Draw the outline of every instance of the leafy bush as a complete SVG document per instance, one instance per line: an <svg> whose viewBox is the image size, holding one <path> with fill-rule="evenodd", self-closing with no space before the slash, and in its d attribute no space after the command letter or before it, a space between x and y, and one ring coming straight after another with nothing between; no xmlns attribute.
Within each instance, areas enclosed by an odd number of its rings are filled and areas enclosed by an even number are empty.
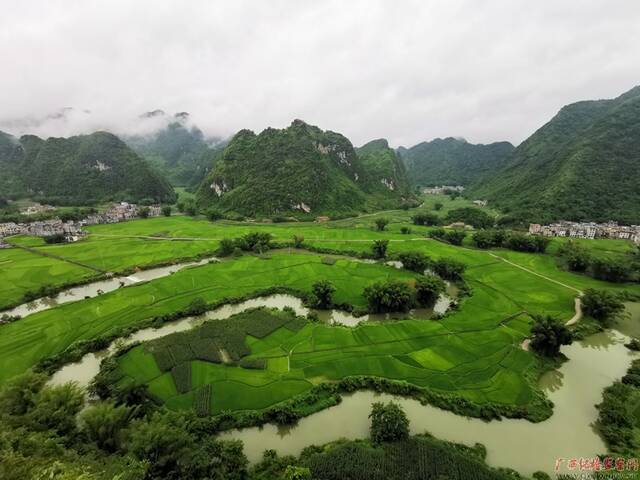
<svg viewBox="0 0 640 480"><path fill-rule="evenodd" d="M466 235L465 231L461 230L453 229L455 230L447 230L443 238L444 240L453 245L461 245Z"/></svg>
<svg viewBox="0 0 640 480"><path fill-rule="evenodd" d="M605 290L587 289L581 299L582 306L584 313L594 318L600 322L606 325L610 324L625 309L624 304L615 294Z"/></svg>
<svg viewBox="0 0 640 480"><path fill-rule="evenodd" d="M385 258L388 246L389 241L385 239L386 240L374 240L371 248L374 258L379 259Z"/></svg>
<svg viewBox="0 0 640 480"><path fill-rule="evenodd" d="M465 208L460 208L449 211L446 217L446 222L449 223L462 222L466 224L471 225L476 228L491 228L495 222L494 218L489 215L485 212L477 208L469 207L463 207Z"/></svg>
<svg viewBox="0 0 640 480"><path fill-rule="evenodd" d="M386 282L380 282L367 286L364 290L363 295L367 300L370 310L375 313L396 312L404 312L409 310L413 305L413 292L410 286L404 282L391 280Z"/></svg>
<svg viewBox="0 0 640 480"><path fill-rule="evenodd" d="M440 224L440 219L437 215L430 213L418 213L412 216L412 221L415 225L424 226L434 226Z"/></svg>
<svg viewBox="0 0 640 480"><path fill-rule="evenodd" d="M420 252L404 252L399 254L398 257L402 264L405 269L415 272L419 273L423 273L429 265L430 261L427 256Z"/></svg>
<svg viewBox="0 0 640 480"><path fill-rule="evenodd" d="M465 269L466 269L466 265L460 261L450 258L442 258L432 262L431 266L434 272L441 277L448 280L457 280L461 279Z"/></svg>
<svg viewBox="0 0 640 480"><path fill-rule="evenodd" d="M390 221L386 218L377 218L375 221L376 230L379 231L384 231L389 222Z"/></svg>
<svg viewBox="0 0 640 480"><path fill-rule="evenodd" d="M492 230L483 229L475 232L472 237L472 241L477 248L485 249L502 247L506 239L506 232L500 229Z"/></svg>
<svg viewBox="0 0 640 480"><path fill-rule="evenodd" d="M408 439L409 434L409 421L406 415L400 406L392 401L386 404L379 402L372 403L372 409L369 418L371 419L370 432L371 439L374 444L380 444L384 442L391 442Z"/></svg>
<svg viewBox="0 0 640 480"><path fill-rule="evenodd" d="M550 316L542 317L537 315L534 319L536 323L531 329L532 336L530 346L533 350L542 355L549 357L556 357L560 352L561 345L568 345L572 343L572 334L568 328Z"/></svg>
<svg viewBox="0 0 640 480"><path fill-rule="evenodd" d="M425 307L431 307L437 300L441 294L445 291L446 287L445 283L438 277L431 275L425 275L417 279L415 287L416 293L416 299L418 304Z"/></svg>
<svg viewBox="0 0 640 480"><path fill-rule="evenodd" d="M312 291L313 293L315 306L319 308L325 309L330 308L333 304L332 297L336 289L335 288L332 283L326 280L322 280L315 282L312 286Z"/></svg>
<svg viewBox="0 0 640 480"><path fill-rule="evenodd" d="M506 247L512 250L534 253L544 253L547 247L550 242L549 238L541 236L535 236L517 233L511 233L508 237L505 243Z"/></svg>

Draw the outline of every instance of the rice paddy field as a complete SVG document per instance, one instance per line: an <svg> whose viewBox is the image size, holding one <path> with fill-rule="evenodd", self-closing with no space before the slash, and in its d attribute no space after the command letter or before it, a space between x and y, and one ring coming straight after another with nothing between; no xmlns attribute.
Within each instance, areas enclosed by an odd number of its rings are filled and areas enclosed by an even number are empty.
<svg viewBox="0 0 640 480"><path fill-rule="evenodd" d="M261 224L214 222L180 215L90 227L87 239L71 244L47 245L35 238L15 238L11 240L32 250L0 249L0 304L10 304L38 286L82 281L98 274L97 270L117 272L213 253L222 238L232 238L254 231L270 232L277 241L291 240L294 235L304 236L306 244L343 251L369 251L373 240L389 239L389 254L419 250L434 259L454 258L466 264L464 279L472 293L441 321L408 320L343 327L318 324L282 325L262 335L245 333L243 358L265 368L246 368L237 362L212 361L195 355L166 369L146 344L135 348L119 359L123 381L147 385L151 393L171 408L183 409L205 404L209 412L264 409L306 391L318 383L338 380L358 374L403 381L437 392L446 393L479 403L525 406L540 392L528 377L535 358L519 346L530 330L531 314L549 314L566 321L574 315L574 298L585 288L626 289L640 294L640 285L611 284L561 270L553 255L527 254L505 250L485 251L449 245L425 238L426 228L411 226L412 234L402 235L399 227L409 225L410 212L398 211L387 231L379 232L373 228L373 216L315 224L305 223ZM129 286L97 297L58 306L0 327L0 383L71 347L76 343L147 325L150 319L183 310L197 297L211 303L247 296L272 287L285 287L309 293L314 282L325 278L336 286L335 303L348 303L358 308L367 307L362 292L369 284L386 279L413 280L414 274L379 263L371 264L340 256L334 264L322 263L324 255L285 249L264 257L249 255L185 269L164 278ZM585 244L596 250L622 253L621 244Z"/></svg>

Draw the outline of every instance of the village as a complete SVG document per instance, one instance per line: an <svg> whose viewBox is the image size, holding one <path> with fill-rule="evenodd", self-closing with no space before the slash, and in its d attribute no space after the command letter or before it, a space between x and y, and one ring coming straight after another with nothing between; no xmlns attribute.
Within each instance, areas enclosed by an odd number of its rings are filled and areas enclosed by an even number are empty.
<svg viewBox="0 0 640 480"><path fill-rule="evenodd" d="M145 208L146 217L156 217L161 215L161 207L157 205L141 207L136 204L125 202L121 202L111 206L108 210L103 213L91 214L79 221L63 221L59 218L25 223L16 223L12 222L0 223L0 248L11 248L10 244L4 242L4 238L16 235L25 235L41 237L63 236L65 242L73 242L78 240L86 234L81 227L92 225L117 223L139 217L142 208ZM30 214L43 212L41 207L36 211L30 211ZM45 210L49 210L48 206L44 206Z"/></svg>
<svg viewBox="0 0 640 480"><path fill-rule="evenodd" d="M586 239L604 238L628 240L640 245L640 225L634 225L630 226L620 225L616 222L609 222L600 224L592 222L575 222L561 221L550 225L530 224L529 229L529 233L533 235L541 235L549 237L566 237Z"/></svg>

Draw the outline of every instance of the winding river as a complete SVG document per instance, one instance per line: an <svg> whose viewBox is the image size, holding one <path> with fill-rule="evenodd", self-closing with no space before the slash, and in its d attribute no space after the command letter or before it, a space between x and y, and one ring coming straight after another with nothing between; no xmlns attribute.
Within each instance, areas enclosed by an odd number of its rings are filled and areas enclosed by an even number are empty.
<svg viewBox="0 0 640 480"><path fill-rule="evenodd" d="M629 316L617 324L614 329L591 336L584 340L563 348L563 353L570 359L558 369L547 373L539 380L542 389L555 404L553 417L536 424L523 420L507 420L487 422L461 416L409 399L365 391L345 396L340 404L300 420L295 426L285 428L272 425L224 432L220 438L242 440L250 462L258 461L267 447L283 454L299 454L305 446L322 444L342 438L354 439L368 437L370 403L393 400L401 404L409 417L413 433L428 432L442 439L471 445L478 441L487 447L487 461L491 466L513 468L528 476L539 470L553 473L557 459L591 457L606 452L606 447L592 425L598 415L595 405L601 401L602 390L624 374L636 354L623 347L630 335L640 334L640 303L627 303ZM86 387L98 372L101 360L121 346L132 342L149 340L195 327L206 321L226 318L247 309L261 306L281 308L288 305L301 315L310 312L298 298L288 295L272 295L222 307L197 317L190 317L169 323L158 329L146 328L115 342L103 351L85 355L80 362L67 365L53 375L51 382L55 384L75 381ZM351 325L368 320L387 320L387 316L371 315L356 318L344 311L318 311L323 322ZM442 314L449 306L452 298L444 295L433 310ZM428 318L432 310L411 312L416 318ZM450 286L449 295L455 295L455 289Z"/></svg>

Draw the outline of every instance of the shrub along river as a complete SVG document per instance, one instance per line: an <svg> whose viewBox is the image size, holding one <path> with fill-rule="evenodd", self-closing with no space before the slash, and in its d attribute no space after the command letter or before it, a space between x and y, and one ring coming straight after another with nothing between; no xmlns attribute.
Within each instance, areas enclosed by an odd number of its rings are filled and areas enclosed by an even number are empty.
<svg viewBox="0 0 640 480"><path fill-rule="evenodd" d="M250 462L257 462L266 448L275 449L281 454L299 454L307 445L318 445L343 438L351 439L368 437L369 415L371 402L393 400L401 404L408 415L413 433L428 432L441 439L468 444L481 443L487 447L487 461L491 466L513 468L528 476L538 470L552 473L557 459L592 457L606 452L605 444L592 426L597 416L596 404L600 402L603 389L624 375L635 354L623 346L629 335L640 335L640 303L630 303L626 305L630 316L616 325L616 329L597 334L563 348L562 352L570 359L557 370L547 372L539 381L542 388L555 405L552 417L537 424L524 420L509 419L489 422L460 416L431 406L425 406L414 400L366 391L345 396L340 404L305 418L292 427L265 426L225 432L220 438L242 440ZM137 341L149 340L195 327L206 321L226 318L247 309L263 306L281 308L288 306L301 315L309 312L298 298L288 295L272 295L222 307L197 317L190 317L169 323L158 329L148 328L115 342L103 351L85 355L80 362L67 365L53 375L51 382L55 384L74 381L86 387L98 372L101 360L116 351L118 347ZM321 321L352 326L367 320L387 320L388 316L368 315L359 318L341 311L318 311ZM450 285L447 294L441 297L433 310L417 310L410 313L417 318L428 318L435 313L445 313L457 291Z"/></svg>

